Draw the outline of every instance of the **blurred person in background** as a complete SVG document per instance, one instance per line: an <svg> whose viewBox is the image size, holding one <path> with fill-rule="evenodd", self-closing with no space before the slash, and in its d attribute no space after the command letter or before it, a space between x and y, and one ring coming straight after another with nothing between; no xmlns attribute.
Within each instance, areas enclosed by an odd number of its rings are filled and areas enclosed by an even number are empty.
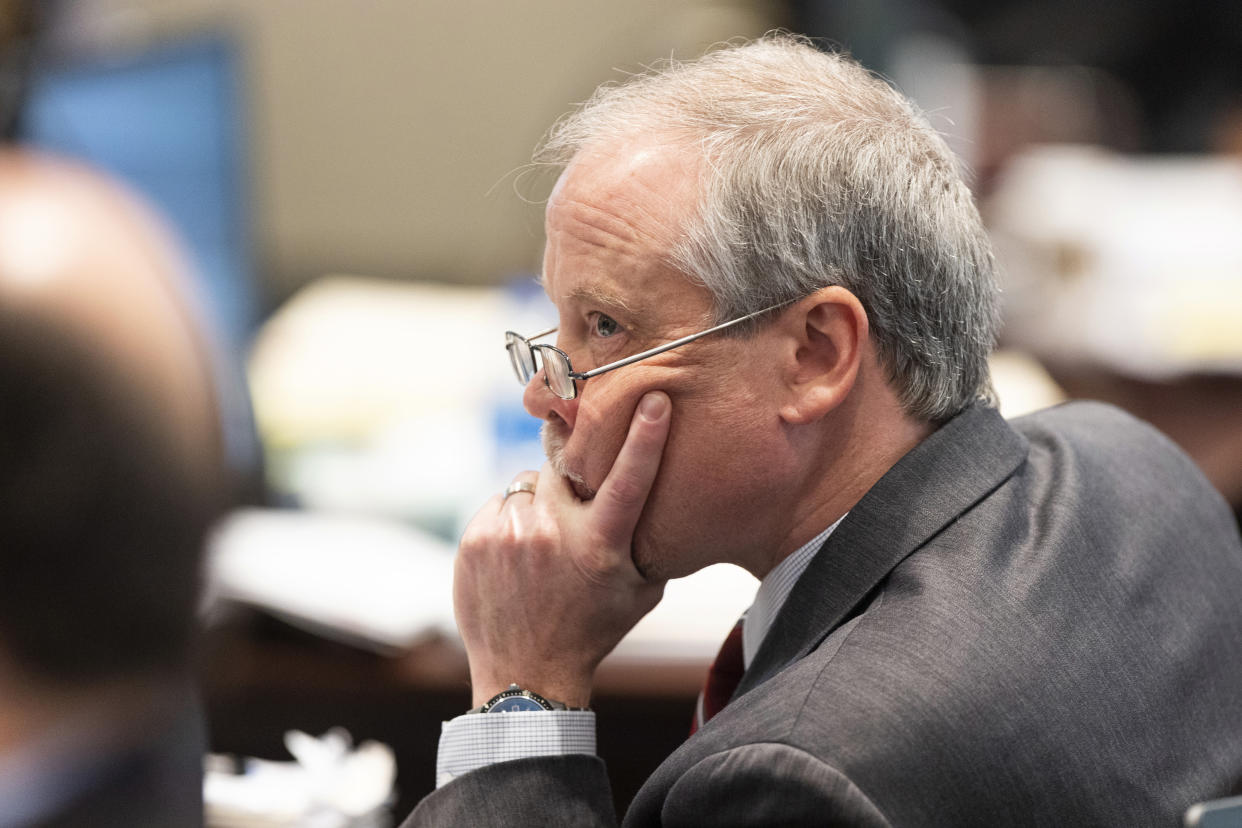
<svg viewBox="0 0 1242 828"><path fill-rule="evenodd" d="M206 353L178 288L184 267L163 224L118 185L88 169L0 144L0 826L189 826L201 824L203 721L190 679L203 537L223 503L223 476L218 421ZM14 3L0 5L0 53L11 56L24 32Z"/></svg>
<svg viewBox="0 0 1242 828"><path fill-rule="evenodd" d="M201 821L201 758L205 740L188 681L203 537L219 506L219 449L207 366L170 279L176 265L163 230L117 186L83 169L10 149L0 151L0 485L0 825L191 825Z"/></svg>
<svg viewBox="0 0 1242 828"><path fill-rule="evenodd" d="M457 617L469 658L475 709L444 724L434 793L420 803L407 825L609 825L617 822L589 708L595 666L660 598L666 580L726 561L762 579L754 604L727 639L709 673L690 737L647 780L623 818L626 825L1174 825L1190 804L1242 787L1242 544L1228 508L1187 457L1151 428L1105 405L1073 403L1007 423L996 411L986 362L995 337L997 296L989 241L951 151L907 100L852 61L777 35L607 86L553 129L538 159L565 166L547 205L543 285L560 313L555 342L511 332L506 343L530 413L543 420L547 464L522 474L480 510L461 539L454 590Z"/></svg>

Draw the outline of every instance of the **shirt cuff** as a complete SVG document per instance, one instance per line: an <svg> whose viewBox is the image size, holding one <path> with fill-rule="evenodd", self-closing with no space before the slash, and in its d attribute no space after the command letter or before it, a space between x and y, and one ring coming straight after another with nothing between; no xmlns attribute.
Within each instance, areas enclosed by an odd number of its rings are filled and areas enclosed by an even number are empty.
<svg viewBox="0 0 1242 828"><path fill-rule="evenodd" d="M443 723L437 758L436 787L441 787L456 777L485 766L509 760L569 754L596 754L595 714L591 711L515 711L501 713L465 714Z"/></svg>

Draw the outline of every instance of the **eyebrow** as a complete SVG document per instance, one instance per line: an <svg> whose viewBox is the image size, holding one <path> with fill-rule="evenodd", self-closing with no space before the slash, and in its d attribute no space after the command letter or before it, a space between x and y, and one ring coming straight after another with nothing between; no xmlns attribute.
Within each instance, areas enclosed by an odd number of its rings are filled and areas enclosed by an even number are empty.
<svg viewBox="0 0 1242 828"><path fill-rule="evenodd" d="M570 293L568 298L580 303L600 306L607 310L616 311L636 320L642 317L642 309L610 292L589 284L577 287Z"/></svg>
<svg viewBox="0 0 1242 828"><path fill-rule="evenodd" d="M642 302L628 302L615 294L594 284L580 285L571 291L566 298L578 304L594 305L606 311L626 316L626 325L633 333L641 337L651 335L646 307ZM535 281L555 303L555 298L549 293L542 265L536 274Z"/></svg>

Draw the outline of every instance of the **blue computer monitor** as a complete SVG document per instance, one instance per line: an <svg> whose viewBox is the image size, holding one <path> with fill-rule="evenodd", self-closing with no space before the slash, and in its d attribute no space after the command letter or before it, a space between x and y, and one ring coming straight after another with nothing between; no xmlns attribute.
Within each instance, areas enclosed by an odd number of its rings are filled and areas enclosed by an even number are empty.
<svg viewBox="0 0 1242 828"><path fill-rule="evenodd" d="M173 223L191 259L200 301L219 349L218 382L224 402L224 433L233 466L247 474L260 464L243 376L244 354L257 321L256 294L251 253L241 68L238 50L229 37L214 33L119 54L97 55L37 67L22 110L21 141L86 162L119 177L147 198Z"/></svg>

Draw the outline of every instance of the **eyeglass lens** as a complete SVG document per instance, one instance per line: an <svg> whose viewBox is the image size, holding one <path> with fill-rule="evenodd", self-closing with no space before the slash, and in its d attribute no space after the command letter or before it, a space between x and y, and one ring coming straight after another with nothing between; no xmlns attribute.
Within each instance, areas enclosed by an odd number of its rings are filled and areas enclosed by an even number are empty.
<svg viewBox="0 0 1242 828"><path fill-rule="evenodd" d="M521 385L527 385L536 373L534 353L529 343L519 336L511 333L507 335L507 347L512 365Z"/></svg>
<svg viewBox="0 0 1242 828"><path fill-rule="evenodd" d="M572 399L575 395L574 381L570 376L570 367L567 361L559 352L549 349L542 349L545 374L550 389L558 396L564 399Z"/></svg>
<svg viewBox="0 0 1242 828"><path fill-rule="evenodd" d="M558 396L564 399L573 399L576 395L576 389L567 357L554 348L548 346L532 345L523 337L512 332L506 332L506 346L516 377L523 386L528 385L537 373L535 351L541 351L544 368L544 374L548 387Z"/></svg>

